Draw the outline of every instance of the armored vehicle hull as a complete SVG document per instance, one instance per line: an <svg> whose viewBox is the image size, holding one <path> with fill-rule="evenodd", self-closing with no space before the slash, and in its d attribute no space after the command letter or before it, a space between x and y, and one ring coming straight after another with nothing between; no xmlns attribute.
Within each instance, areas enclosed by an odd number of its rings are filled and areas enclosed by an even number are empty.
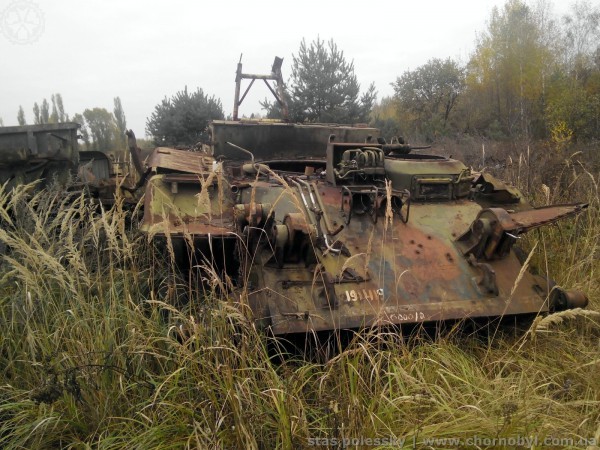
<svg viewBox="0 0 600 450"><path fill-rule="evenodd" d="M92 197L97 198L105 205L113 204L118 189L126 202L134 205L137 201L133 194L133 179L128 173L115 174L114 163L106 153L98 151L81 151L78 144L78 130L81 126L76 123L67 122L63 123L17 126L13 127L0 127L0 183L5 184L8 190L17 185L39 181L35 188L42 188L52 181L57 181L62 185L78 177L78 182L71 182L68 187L71 191L85 188Z"/></svg>
<svg viewBox="0 0 600 450"><path fill-rule="evenodd" d="M77 131L80 124L72 123L55 124L32 125L9 127L0 127L0 184L8 183L9 187L17 184L28 183L39 179L46 180L56 176L62 179L77 168L78 160Z"/></svg>
<svg viewBox="0 0 600 450"><path fill-rule="evenodd" d="M217 122L211 126L213 141L205 153L159 148L150 158L142 230L155 239L168 239L185 265L211 265L234 282L232 292L241 304L248 304L257 323L278 335L390 325L416 324L454 320L529 315L587 305L584 293L565 290L529 272L521 263L512 247L522 233L579 213L588 205L574 204L531 209L519 192L485 174L474 174L460 162L449 158L411 153L411 147L401 142L383 143L375 129L346 127L354 142L340 139L331 125L312 125L308 132L305 125L261 123ZM288 134L313 134L312 144L299 146L278 139L283 126ZM245 135L244 147L234 140ZM269 143L270 129L275 139Z"/></svg>

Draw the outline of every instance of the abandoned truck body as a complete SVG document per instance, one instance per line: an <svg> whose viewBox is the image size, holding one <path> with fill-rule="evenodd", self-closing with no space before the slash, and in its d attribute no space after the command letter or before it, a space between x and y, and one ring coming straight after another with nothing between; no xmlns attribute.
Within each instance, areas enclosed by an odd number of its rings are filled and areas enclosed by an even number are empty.
<svg viewBox="0 0 600 450"><path fill-rule="evenodd" d="M77 133L79 125L75 123L61 123L59 124L48 124L5 127L0 127L0 184L8 183L8 188L20 184L26 184L38 180L49 180L54 177L64 179L70 172L75 170L79 161L79 155L77 143Z"/></svg>
<svg viewBox="0 0 600 450"><path fill-rule="evenodd" d="M0 183L8 190L15 186L38 181L37 188L42 188L55 181L64 186L71 177L75 180L68 185L71 191L86 187L88 193L93 197L100 199L103 204L108 205L114 202L116 190L120 189L125 200L134 203L135 200L130 188L133 182L125 172L120 178L114 169L115 165L106 153L98 151L82 151L78 144L78 131L81 125L71 122L62 123L0 127Z"/></svg>
<svg viewBox="0 0 600 450"><path fill-rule="evenodd" d="M388 325L415 324L453 320L528 315L587 305L586 294L557 287L524 269L512 247L522 233L579 213L588 205L574 204L531 209L516 190L485 174L475 174L458 160L416 152L403 142L384 143L374 128L233 121L216 121L210 126L211 144L201 153L159 147L149 158L142 231L157 239L168 239L183 261L210 265L233 280L240 302L249 304L257 323L271 330L276 335Z"/></svg>

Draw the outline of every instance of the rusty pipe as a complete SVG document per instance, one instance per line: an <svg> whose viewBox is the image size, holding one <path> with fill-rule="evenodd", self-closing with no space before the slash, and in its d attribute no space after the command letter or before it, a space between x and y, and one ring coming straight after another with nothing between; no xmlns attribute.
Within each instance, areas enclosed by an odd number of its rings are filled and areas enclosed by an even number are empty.
<svg viewBox="0 0 600 450"><path fill-rule="evenodd" d="M564 289L559 286L554 286L550 292L550 307L551 311L561 311L569 309L584 308L588 305L589 300L584 292L577 290L568 290Z"/></svg>
<svg viewBox="0 0 600 450"><path fill-rule="evenodd" d="M566 301L567 306L569 309L580 308L584 308L588 306L589 300L585 293L581 291L577 290L565 290L563 291Z"/></svg>
<svg viewBox="0 0 600 450"><path fill-rule="evenodd" d="M295 185L299 191L300 194L305 208L306 213L309 214L310 210L302 189L302 188L298 182L293 178L290 177L290 179Z"/></svg>
<svg viewBox="0 0 600 450"><path fill-rule="evenodd" d="M310 186L302 180L301 180L290 177L289 179L294 183L299 191L305 207L307 216L310 217L311 210L309 206L303 191L302 185L297 181L299 181L307 186ZM323 233L318 226L314 228L316 228L318 236L320 234L323 236L325 245L328 251L333 253L338 254L342 251L333 247L332 247L328 240L327 233ZM313 202L313 208L317 209L313 199L311 199ZM309 193L311 197L313 197L309 187Z"/></svg>
<svg viewBox="0 0 600 450"><path fill-rule="evenodd" d="M308 192L309 197L311 201L312 207L316 209L317 205L312 192L310 188L310 185L305 181L299 178L295 179L304 186L305 186Z"/></svg>
<svg viewBox="0 0 600 450"><path fill-rule="evenodd" d="M254 155L250 151L239 146L228 141L225 143L245 153L250 155L252 164L254 164L255 160Z"/></svg>

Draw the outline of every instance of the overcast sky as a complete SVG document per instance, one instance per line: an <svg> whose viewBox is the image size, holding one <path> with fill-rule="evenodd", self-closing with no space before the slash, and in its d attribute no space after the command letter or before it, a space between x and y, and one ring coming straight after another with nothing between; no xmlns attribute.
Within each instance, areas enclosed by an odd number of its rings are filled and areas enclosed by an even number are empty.
<svg viewBox="0 0 600 450"><path fill-rule="evenodd" d="M199 86L207 93L221 98L226 116L232 113L236 64L243 52L243 68L245 73L269 73L274 56L284 57L283 74L286 81L291 73L292 54L297 52L303 36L309 42L317 38L335 41L348 60L354 60L355 71L363 89L374 81L380 98L393 94L391 83L406 70L414 69L431 59L451 57L465 62L474 48L477 34L484 31L494 5L503 6L504 0L419 0L401 1L365 0L327 1L304 0L300 2L272 1L161 1L131 2L107 0L79 1L71 0L39 1L17 0L0 0L0 115L6 126L16 125L19 105L23 105L28 123L33 123L32 105L58 92L62 95L66 112L71 115L87 108L103 107L113 111L113 97L120 96L129 126L140 136L144 136L146 119L160 100L188 86L189 91ZM265 85L256 82L240 109L240 115L261 112L259 101L270 95ZM571 1L555 1L553 10L558 14L566 11Z"/></svg>

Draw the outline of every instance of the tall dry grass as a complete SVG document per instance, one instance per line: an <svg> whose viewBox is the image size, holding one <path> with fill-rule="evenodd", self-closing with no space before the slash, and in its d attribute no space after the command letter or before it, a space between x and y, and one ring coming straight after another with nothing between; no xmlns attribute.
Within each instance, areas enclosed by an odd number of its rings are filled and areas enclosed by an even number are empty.
<svg viewBox="0 0 600 450"><path fill-rule="evenodd" d="M547 320L528 333L500 332L490 338L449 333L435 340L402 340L395 333L370 331L360 335L342 352L325 363L306 362L297 357L273 358L273 345L220 289L210 292L187 288L167 259L163 260L135 229L135 211L129 220L120 200L110 211L91 204L83 195L71 194L69 199L58 189L32 194L26 185L11 192L0 190L1 242L7 246L0 268L0 447L14 449L81 448L115 449L224 448L308 448L311 438L406 438L406 448L425 448L426 438L538 436L600 438L600 319L595 314L579 314ZM597 281L600 220L597 190L598 177L591 176L579 190L591 205L576 221L529 236L538 243L537 267L554 267L552 275L561 283L588 290L592 310L599 310L600 294ZM172 303L172 292L182 284L189 297L185 306Z"/></svg>
<svg viewBox="0 0 600 450"><path fill-rule="evenodd" d="M503 177L523 191L533 206L580 202L589 204L587 211L573 219L565 220L549 227L543 227L527 236L523 243L524 248L532 248L535 242L539 243L540 251L535 254L534 265L539 273L547 274L559 284L583 290L589 294L594 309L600 310L600 237L600 155L592 149L585 149L578 151L571 149L554 149L545 148L521 152L513 158L509 156L507 166L500 172Z"/></svg>

